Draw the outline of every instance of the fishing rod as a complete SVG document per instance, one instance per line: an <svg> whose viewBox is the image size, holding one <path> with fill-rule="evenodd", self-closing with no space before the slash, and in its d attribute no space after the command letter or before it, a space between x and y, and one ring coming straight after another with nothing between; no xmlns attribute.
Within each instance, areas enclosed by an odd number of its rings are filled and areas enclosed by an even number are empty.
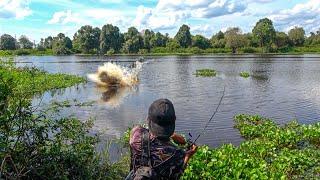
<svg viewBox="0 0 320 180"><path fill-rule="evenodd" d="M204 127L203 131L201 131L203 132L199 134L196 139L192 142L191 141L191 145L195 144L197 140L198 140L201 135L205 134L206 130L208 126L215 116L221 104L225 94L225 85L223 90L222 95L218 104L214 112L209 120ZM192 137L190 133L188 133L190 134L188 135Z"/></svg>

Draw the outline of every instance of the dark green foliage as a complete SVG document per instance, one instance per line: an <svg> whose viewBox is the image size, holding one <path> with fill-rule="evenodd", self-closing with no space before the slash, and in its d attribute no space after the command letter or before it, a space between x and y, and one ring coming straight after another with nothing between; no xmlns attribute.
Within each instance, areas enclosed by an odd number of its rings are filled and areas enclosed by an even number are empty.
<svg viewBox="0 0 320 180"><path fill-rule="evenodd" d="M26 36L22 35L19 39L19 47L23 49L32 49L33 45L33 44Z"/></svg>
<svg viewBox="0 0 320 180"><path fill-rule="evenodd" d="M0 50L13 50L17 48L16 43L16 39L11 36L12 35L7 34L3 34L0 38Z"/></svg>
<svg viewBox="0 0 320 180"><path fill-rule="evenodd" d="M73 46L72 43L72 42L69 37L66 37L63 33L59 33L56 38L55 36L53 39L52 48L54 54L57 55L64 55L71 54L71 50Z"/></svg>
<svg viewBox="0 0 320 180"><path fill-rule="evenodd" d="M193 36L192 39L192 45L193 47L197 47L201 49L205 49L210 48L211 45L209 39L205 38L206 37L199 35L195 35L197 36Z"/></svg>
<svg viewBox="0 0 320 180"><path fill-rule="evenodd" d="M300 46L304 44L305 38L305 32L303 28L301 27L296 27L292 29L288 32L288 34L289 38L292 44L292 45L296 46Z"/></svg>
<svg viewBox="0 0 320 180"><path fill-rule="evenodd" d="M122 46L123 38L122 34L120 32L119 28L110 24L108 24L103 26L100 35L100 53L103 54L110 51L111 49L116 52L119 52Z"/></svg>
<svg viewBox="0 0 320 180"><path fill-rule="evenodd" d="M180 46L186 48L191 46L192 42L192 40L189 26L188 26L184 24L185 25L182 25L179 29L179 30L175 36L174 39L178 42Z"/></svg>
<svg viewBox="0 0 320 180"><path fill-rule="evenodd" d="M124 38L125 42L123 46L123 51L127 53L135 53L139 52L139 49L142 48L143 48L143 39L139 32L138 31L135 27L130 27L127 33L125 33Z"/></svg>
<svg viewBox="0 0 320 180"><path fill-rule="evenodd" d="M288 47L290 45L290 41L289 37L286 33L282 32L276 32L275 44L279 50L281 48Z"/></svg>
<svg viewBox="0 0 320 180"><path fill-rule="evenodd" d="M97 53L99 49L99 44L100 32L101 32L99 28L93 28L92 26L86 25L87 26L83 26L74 34L73 39L73 45L76 50L86 54L89 53Z"/></svg>
<svg viewBox="0 0 320 180"><path fill-rule="evenodd" d="M271 48L271 46L274 41L276 34L273 24L271 20L267 18L263 18L265 19L260 19L256 24L252 31L254 38L259 41L259 46L264 48L266 52L269 52Z"/></svg>
<svg viewBox="0 0 320 180"><path fill-rule="evenodd" d="M202 146L191 160L186 170L182 179L302 179L318 179L320 175L320 122L313 125L299 125L297 122L293 121L282 127L276 125L273 121L259 116L243 115L237 115L235 118L236 125L235 126L240 132L243 137L247 139L238 148L230 144L224 145L216 149L211 149L206 146Z"/></svg>
<svg viewBox="0 0 320 180"><path fill-rule="evenodd" d="M50 35L49 37L45 38L44 43L43 47L44 45L44 48L48 49L52 49L53 39Z"/></svg>
<svg viewBox="0 0 320 180"><path fill-rule="evenodd" d="M151 38L150 43L152 48L159 47L166 47L167 44L169 40L168 34L166 34L166 36L163 35L159 32L158 32Z"/></svg>
<svg viewBox="0 0 320 180"><path fill-rule="evenodd" d="M215 70L211 69L199 69L198 71L197 69L195 74L198 78L198 76L207 77L211 77L216 76L217 72Z"/></svg>
<svg viewBox="0 0 320 180"><path fill-rule="evenodd" d="M151 39L155 36L154 32L149 30L150 29L146 29L144 32L143 37L143 41L144 49L146 49L148 53L149 51L150 53L150 50L152 47Z"/></svg>

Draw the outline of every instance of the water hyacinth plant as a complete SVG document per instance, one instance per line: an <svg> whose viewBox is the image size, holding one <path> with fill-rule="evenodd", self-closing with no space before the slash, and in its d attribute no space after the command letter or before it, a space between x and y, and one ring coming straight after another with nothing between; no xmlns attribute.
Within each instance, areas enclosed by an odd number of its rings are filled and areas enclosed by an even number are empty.
<svg viewBox="0 0 320 180"><path fill-rule="evenodd" d="M250 76L249 72L243 71L244 72L240 72L240 76L246 78L250 77Z"/></svg>
<svg viewBox="0 0 320 180"><path fill-rule="evenodd" d="M293 121L281 127L275 124L272 120L264 118L260 116L246 115L243 114L235 116L236 128L239 129L240 133L246 140L237 147L230 144L224 145L216 149L212 149L207 146L201 146L198 151L191 160L186 170L182 179L319 179L320 175L320 123L309 125L301 125Z"/></svg>
<svg viewBox="0 0 320 180"><path fill-rule="evenodd" d="M198 76L207 77L211 77L216 76L217 72L215 70L211 69L199 69L198 71L197 69L195 74L198 78Z"/></svg>

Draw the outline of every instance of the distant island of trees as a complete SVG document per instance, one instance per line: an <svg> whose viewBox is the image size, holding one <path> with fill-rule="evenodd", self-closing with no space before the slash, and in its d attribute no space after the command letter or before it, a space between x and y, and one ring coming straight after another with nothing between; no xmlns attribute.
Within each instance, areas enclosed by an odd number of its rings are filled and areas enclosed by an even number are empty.
<svg viewBox="0 0 320 180"><path fill-rule="evenodd" d="M5 52L9 54L13 51L18 55L26 54L34 52L40 53L45 52L56 55L66 55L74 53L81 54L98 54L102 55L123 54L146 54L150 53L157 54L188 53L194 54L209 53L276 53L299 52L320 52L320 30L316 32L311 32L307 38L305 31L302 27L295 27L287 33L276 31L271 20L267 18L259 20L256 24L251 33L243 33L239 27L234 27L228 28L226 32L219 31L209 39L201 35L192 35L190 32L190 27L186 25L182 25L174 37L170 38L168 34L164 34L147 29L140 32L134 27L130 27L127 32L121 33L118 27L111 24L104 25L101 29L97 27L94 28L89 25L82 26L74 35L72 40L68 37L61 33L54 37L50 36L42 40L37 44L32 43L26 36L22 35L18 40L8 34L1 35L0 40L0 54Z"/></svg>

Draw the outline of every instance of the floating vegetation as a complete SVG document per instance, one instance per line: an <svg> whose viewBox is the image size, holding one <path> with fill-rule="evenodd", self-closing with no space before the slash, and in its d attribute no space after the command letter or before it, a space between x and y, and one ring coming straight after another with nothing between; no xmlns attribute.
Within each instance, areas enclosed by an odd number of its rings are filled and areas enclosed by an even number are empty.
<svg viewBox="0 0 320 180"><path fill-rule="evenodd" d="M227 177L231 179L319 179L320 175L320 123L306 125L302 125L293 120L284 126L279 126L271 120L259 116L242 114L235 116L235 126L246 140L237 147L231 144L226 144L218 148L213 149L206 146L201 146L191 160L185 171L184 176L180 179L212 179L213 176L216 179L223 179Z"/></svg>
<svg viewBox="0 0 320 180"><path fill-rule="evenodd" d="M193 75L196 75L198 78L198 76L207 77L211 77L216 76L217 72L215 70L211 69L200 69L195 71L197 72Z"/></svg>
<svg viewBox="0 0 320 180"><path fill-rule="evenodd" d="M250 77L250 76L249 72L243 71L244 72L240 72L240 76L246 78Z"/></svg>

